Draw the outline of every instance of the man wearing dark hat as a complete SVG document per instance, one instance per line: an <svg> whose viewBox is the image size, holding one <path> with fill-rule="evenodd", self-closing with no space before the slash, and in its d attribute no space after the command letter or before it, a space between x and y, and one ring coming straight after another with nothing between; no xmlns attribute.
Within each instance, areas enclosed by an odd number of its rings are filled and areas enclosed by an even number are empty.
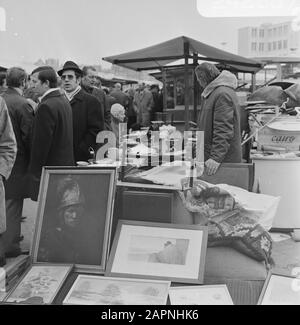
<svg viewBox="0 0 300 325"><path fill-rule="evenodd" d="M74 154L75 162L80 161L87 161L91 158L90 151L92 148L95 152L97 148L96 143L96 138L99 132L104 130L104 122L103 113L101 109L99 101L93 96L85 92L80 86L82 73L77 64L71 61L67 61L58 73L62 81L62 86L71 105L73 114L73 136Z"/></svg>
<svg viewBox="0 0 300 325"><path fill-rule="evenodd" d="M32 146L29 167L30 187L32 200L36 201L38 197L39 185L43 166L74 166L73 143L72 109L68 101L57 86L57 79L56 72L52 69L39 72L38 77L38 81L36 85L36 89L40 96L40 103L38 107L34 123L32 138Z"/></svg>

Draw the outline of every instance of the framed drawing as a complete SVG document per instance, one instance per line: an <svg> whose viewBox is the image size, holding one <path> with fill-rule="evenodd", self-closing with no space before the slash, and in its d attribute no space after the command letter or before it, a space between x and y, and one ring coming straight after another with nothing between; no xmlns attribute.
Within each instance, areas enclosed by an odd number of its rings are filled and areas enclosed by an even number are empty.
<svg viewBox="0 0 300 325"><path fill-rule="evenodd" d="M266 280L259 299L258 305L300 305L300 280L295 277L276 274L269 272L268 276Z"/></svg>
<svg viewBox="0 0 300 325"><path fill-rule="evenodd" d="M173 287L169 289L169 294L171 305L233 305L233 302L227 287L226 285L209 285L207 286L201 286L179 287Z"/></svg>
<svg viewBox="0 0 300 325"><path fill-rule="evenodd" d="M5 303L20 304L38 305L47 304L51 304L56 296L67 277L71 271L73 267L72 265L56 265L41 264L37 265L32 265L12 290L7 296L4 301Z"/></svg>
<svg viewBox="0 0 300 325"><path fill-rule="evenodd" d="M165 280L181 283L203 283L204 268L206 253L208 232L206 227L169 224L131 221L124 221L120 220L118 226L111 253L109 259L106 272L106 276L143 278Z"/></svg>
<svg viewBox="0 0 300 325"><path fill-rule="evenodd" d="M46 168L43 171L40 188L38 212L31 252L33 263L60 263L75 264L75 272L83 272L104 273L108 256L109 249L116 179L116 168L87 167L61 168Z"/></svg>
<svg viewBox="0 0 300 325"><path fill-rule="evenodd" d="M69 292L64 300L63 304L72 305L166 305L170 283L169 281L142 280L140 279L115 278L85 275L79 275Z"/></svg>

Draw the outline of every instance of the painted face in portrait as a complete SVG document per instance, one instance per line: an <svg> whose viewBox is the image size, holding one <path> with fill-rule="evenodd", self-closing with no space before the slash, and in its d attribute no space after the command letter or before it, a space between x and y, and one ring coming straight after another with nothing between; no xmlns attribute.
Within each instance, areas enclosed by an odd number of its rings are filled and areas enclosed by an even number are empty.
<svg viewBox="0 0 300 325"><path fill-rule="evenodd" d="M77 205L75 205L67 207L63 210L62 215L63 222L65 227L74 228L78 227L81 223L82 222L84 213L84 209L83 205L79 204Z"/></svg>

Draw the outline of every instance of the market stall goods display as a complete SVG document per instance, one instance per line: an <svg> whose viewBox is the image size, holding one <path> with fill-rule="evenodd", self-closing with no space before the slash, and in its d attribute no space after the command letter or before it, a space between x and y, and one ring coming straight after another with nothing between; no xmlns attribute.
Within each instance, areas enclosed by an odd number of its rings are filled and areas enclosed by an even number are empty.
<svg viewBox="0 0 300 325"><path fill-rule="evenodd" d="M170 284L170 281L160 281L135 279L103 277L86 275L79 275L68 294L64 300L63 304L68 305L166 305L167 301Z"/></svg>
<svg viewBox="0 0 300 325"><path fill-rule="evenodd" d="M39 265L32 265L25 274L20 280L17 284L15 288L11 291L5 299L4 302L15 304L22 304L35 305L50 304L52 303L67 277L71 271L73 266L71 265L61 265L41 264Z"/></svg>
<svg viewBox="0 0 300 325"><path fill-rule="evenodd" d="M287 276L278 274L274 274L270 272L266 280L260 297L258 303L260 305L300 305L300 286L299 284L300 280L295 277L291 276Z"/></svg>
<svg viewBox="0 0 300 325"><path fill-rule="evenodd" d="M170 287L169 294L171 305L233 305L233 302L227 287L226 285L205 285L203 286L176 287Z"/></svg>
<svg viewBox="0 0 300 325"><path fill-rule="evenodd" d="M205 261L207 241L207 228L199 226L189 226L170 224L120 220L118 226L110 256L105 274L107 276L165 280L180 283L190 283L199 284L203 283Z"/></svg>
<svg viewBox="0 0 300 325"><path fill-rule="evenodd" d="M184 191L179 193L185 207L194 215L194 224L199 224L209 227L208 246L230 246L236 249L242 253L259 261L263 261L268 265L272 265L273 261L271 257L272 249L272 239L269 234L256 220L255 212L243 208L229 192L220 187L211 185L199 180L195 180L192 188L189 188L189 179L184 180L186 186Z"/></svg>
<svg viewBox="0 0 300 325"><path fill-rule="evenodd" d="M104 273L108 256L116 179L116 169L101 167L77 167L73 168L44 168L40 190L38 212L31 252L33 263L62 263L75 264L75 271Z"/></svg>

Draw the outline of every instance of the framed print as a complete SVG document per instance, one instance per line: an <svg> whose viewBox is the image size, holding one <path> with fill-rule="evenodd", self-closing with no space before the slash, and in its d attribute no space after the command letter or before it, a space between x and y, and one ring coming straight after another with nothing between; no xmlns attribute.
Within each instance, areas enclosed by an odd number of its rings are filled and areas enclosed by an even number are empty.
<svg viewBox="0 0 300 325"><path fill-rule="evenodd" d="M34 265L29 269L4 300L5 303L21 304L38 305L47 304L51 304L73 267L72 265L44 265L40 264L38 265Z"/></svg>
<svg viewBox="0 0 300 325"><path fill-rule="evenodd" d="M169 291L169 296L171 305L233 305L233 302L227 287L226 285L207 285L203 286L178 287L171 287Z"/></svg>
<svg viewBox="0 0 300 325"><path fill-rule="evenodd" d="M72 305L166 305L170 285L170 281L140 280L142 279L114 278L97 276L83 275L79 275L68 294L64 300L63 304Z"/></svg>
<svg viewBox="0 0 300 325"><path fill-rule="evenodd" d="M300 280L294 277L276 274L270 272L266 280L259 299L258 305L300 305Z"/></svg>
<svg viewBox="0 0 300 325"><path fill-rule="evenodd" d="M118 227L106 271L106 276L112 276L142 278L166 280L181 283L203 283L203 278L208 234L207 227L169 224L131 221L125 221L119 220Z"/></svg>
<svg viewBox="0 0 300 325"><path fill-rule="evenodd" d="M40 188L38 213L31 254L33 259L33 263L61 263L74 264L76 272L104 273L108 256L108 251L110 244L111 229L116 179L116 168L87 167L61 168L46 168L43 171Z"/></svg>

